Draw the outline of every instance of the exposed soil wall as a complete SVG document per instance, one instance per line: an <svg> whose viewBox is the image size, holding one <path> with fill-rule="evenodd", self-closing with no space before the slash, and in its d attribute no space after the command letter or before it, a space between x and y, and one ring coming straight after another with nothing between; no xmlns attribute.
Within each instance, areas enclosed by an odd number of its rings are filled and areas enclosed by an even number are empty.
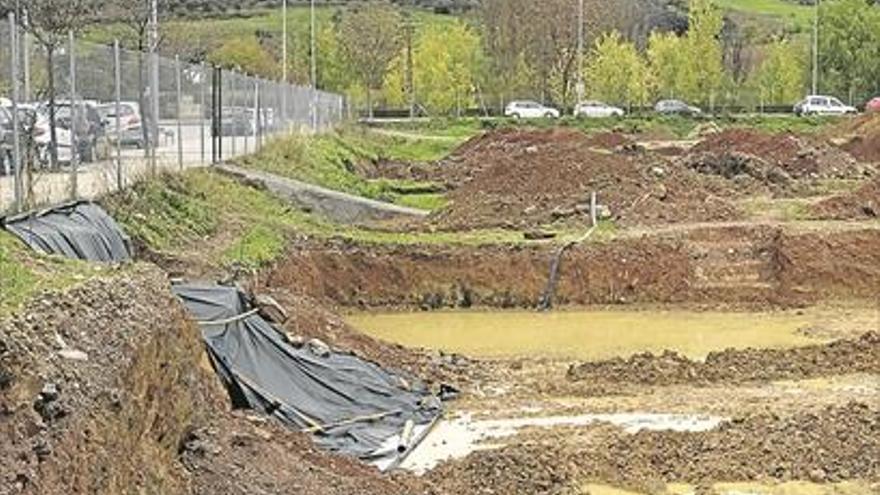
<svg viewBox="0 0 880 495"><path fill-rule="evenodd" d="M186 485L179 466L173 461L186 429L198 420L196 386L201 348L196 329L188 323L183 312L166 289L163 276L153 269L132 269L126 274L91 281L66 293L46 295L33 302L18 315L0 324L0 371L7 378L0 392L0 454L0 493L137 493L148 488L154 493L185 493Z"/></svg>
<svg viewBox="0 0 880 495"><path fill-rule="evenodd" d="M317 493L330 495L432 493L410 476L381 476L375 469L352 458L331 455L316 449L307 435L290 430L273 421L229 410L229 401L205 357L199 333L171 293L165 276L156 268L136 266L103 278L90 280L66 292L43 295L0 324L0 466L0 494L222 494L263 495ZM304 324L319 336L321 317ZM337 329L341 337L348 329Z"/></svg>
<svg viewBox="0 0 880 495"><path fill-rule="evenodd" d="M473 248L427 247L404 248L336 246L304 246L294 249L269 277L266 284L276 287L298 288L315 297L326 298L346 306L375 307L421 307L425 309L482 306L509 308L536 307L546 284L553 249L547 248L490 247ZM637 301L677 301L683 299L690 268L687 254L679 242L630 240L583 246L569 252L563 260L563 273L556 301L563 304L615 303Z"/></svg>
<svg viewBox="0 0 880 495"><path fill-rule="evenodd" d="M556 303L572 305L638 303L694 303L706 305L796 305L829 298L843 299L876 297L880 283L880 230L870 229L835 232L786 233L777 229L731 227L581 245L564 254ZM330 245L302 245L294 248L266 279L268 287L282 287L348 307L405 307L428 309L476 307L536 308L546 284L553 249L546 247L411 247L354 246L342 243Z"/></svg>

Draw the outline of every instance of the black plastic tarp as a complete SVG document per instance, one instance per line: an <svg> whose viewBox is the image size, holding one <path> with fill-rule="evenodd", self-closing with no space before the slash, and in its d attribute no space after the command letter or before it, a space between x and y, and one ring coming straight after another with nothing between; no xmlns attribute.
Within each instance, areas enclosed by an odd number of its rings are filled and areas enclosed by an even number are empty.
<svg viewBox="0 0 880 495"><path fill-rule="evenodd" d="M130 260L132 256L129 239L105 210L96 204L88 201L82 201L65 205L41 212L2 219L3 228L17 236L34 250L47 254L57 254L70 258L103 262L121 262Z"/></svg>
<svg viewBox="0 0 880 495"><path fill-rule="evenodd" d="M397 445L409 419L418 431L424 431L441 413L441 404L423 385L358 357L324 348L319 351L308 345L297 346L290 342L261 317L251 311L245 297L237 288L212 285L176 285L173 290L198 321L214 368L225 384L236 407L251 408L273 416L292 427L305 430L312 428L317 443L328 450L354 456L388 468L400 454ZM323 427L317 432L316 424Z"/></svg>

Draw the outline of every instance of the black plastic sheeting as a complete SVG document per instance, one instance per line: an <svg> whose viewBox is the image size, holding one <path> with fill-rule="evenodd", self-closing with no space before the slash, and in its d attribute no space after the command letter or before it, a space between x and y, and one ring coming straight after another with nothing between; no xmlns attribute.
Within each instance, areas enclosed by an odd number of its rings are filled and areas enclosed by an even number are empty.
<svg viewBox="0 0 880 495"><path fill-rule="evenodd" d="M132 256L130 240L108 213L95 203L84 201L64 205L38 213L6 218L1 220L3 228L18 237L34 250L47 254L55 254L76 259L103 262L122 262L131 260Z"/></svg>
<svg viewBox="0 0 880 495"><path fill-rule="evenodd" d="M411 419L417 431L426 431L442 412L442 404L421 384L350 354L335 352L317 352L309 345L295 346L257 314L250 314L246 298L237 288L212 285L177 285L172 289L198 321L214 368L225 384L235 407L253 409L275 417L294 429L307 429L316 425L331 425L314 434L316 443L327 450L357 457L384 467L393 466L402 454L397 448L407 421ZM379 415L378 420L350 422L351 420Z"/></svg>

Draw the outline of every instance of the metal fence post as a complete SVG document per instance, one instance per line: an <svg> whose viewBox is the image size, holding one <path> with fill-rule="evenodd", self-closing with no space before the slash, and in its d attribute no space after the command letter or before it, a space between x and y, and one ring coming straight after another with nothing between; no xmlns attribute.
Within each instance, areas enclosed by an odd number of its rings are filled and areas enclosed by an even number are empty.
<svg viewBox="0 0 880 495"><path fill-rule="evenodd" d="M12 112L13 134L13 148L12 152L14 172L14 188L15 208L18 213L23 209L23 198L22 167L20 135L21 125L20 127L18 108L19 93L18 68L18 34L15 17L15 13L10 12L8 16L10 25L10 45L12 80Z"/></svg>
<svg viewBox="0 0 880 495"><path fill-rule="evenodd" d="M79 148L77 132L78 124L77 120L78 114L76 91L76 61L74 33L69 30L69 81L70 103L70 110L71 122L70 126L71 146L70 199L76 199L78 195L78 184Z"/></svg>
<svg viewBox="0 0 880 495"><path fill-rule="evenodd" d="M175 59L176 87L176 101L177 123L177 142L178 166L179 170L183 171L183 147L182 124L182 94L181 71L180 58L176 54Z"/></svg>
<svg viewBox="0 0 880 495"><path fill-rule="evenodd" d="M239 76L237 72L233 72L230 82L230 97L231 101L230 107L232 110L233 117L231 148L232 157L235 158L237 151L237 132L235 121L237 110L235 107L237 86L236 82Z"/></svg>
<svg viewBox="0 0 880 495"><path fill-rule="evenodd" d="M205 134L206 119L205 118L205 87L207 76L207 70L205 64L200 64L200 81L199 85L200 95L200 116L199 120L200 126L200 141L201 163L204 164L206 157Z"/></svg>
<svg viewBox="0 0 880 495"><path fill-rule="evenodd" d="M115 99L115 118L116 140L117 190L121 191L124 187L125 182L123 177L121 147L122 149L121 112L121 75L120 52L119 40L114 40L113 50L114 54Z"/></svg>
<svg viewBox="0 0 880 495"><path fill-rule="evenodd" d="M255 152L259 151L262 146L264 127L264 117L260 102L260 79L254 78L254 111L257 118L256 120L257 124L255 128L255 143L254 148Z"/></svg>
<svg viewBox="0 0 880 495"><path fill-rule="evenodd" d="M157 47L151 43L150 63L151 67L150 84L151 89L150 91L151 101L150 99L152 121L150 124L150 132L152 141L150 163L150 174L155 177L157 170L157 159L160 136L160 129L159 125L160 109L159 101L160 93L160 81L159 68L160 60Z"/></svg>
<svg viewBox="0 0 880 495"><path fill-rule="evenodd" d="M249 145L250 137L249 130L246 129L244 136L244 148L243 152L246 156L249 151ZM248 82L252 79L250 76L245 75L244 78L243 83L244 96L247 96L248 86L249 86ZM259 115L254 114L254 122L253 133L254 139L256 139L258 122ZM247 102L247 98L245 98L242 103L243 111L246 110L250 113L249 105Z"/></svg>

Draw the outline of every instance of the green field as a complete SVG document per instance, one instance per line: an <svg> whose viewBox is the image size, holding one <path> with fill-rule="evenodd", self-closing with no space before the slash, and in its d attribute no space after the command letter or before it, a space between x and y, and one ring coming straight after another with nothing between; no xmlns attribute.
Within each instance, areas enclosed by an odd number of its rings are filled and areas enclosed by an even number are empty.
<svg viewBox="0 0 880 495"><path fill-rule="evenodd" d="M759 17L774 18L784 21L785 23L802 29L811 25L813 21L815 11L813 7L800 5L794 1L784 0L716 0L723 9L749 15L754 15Z"/></svg>

